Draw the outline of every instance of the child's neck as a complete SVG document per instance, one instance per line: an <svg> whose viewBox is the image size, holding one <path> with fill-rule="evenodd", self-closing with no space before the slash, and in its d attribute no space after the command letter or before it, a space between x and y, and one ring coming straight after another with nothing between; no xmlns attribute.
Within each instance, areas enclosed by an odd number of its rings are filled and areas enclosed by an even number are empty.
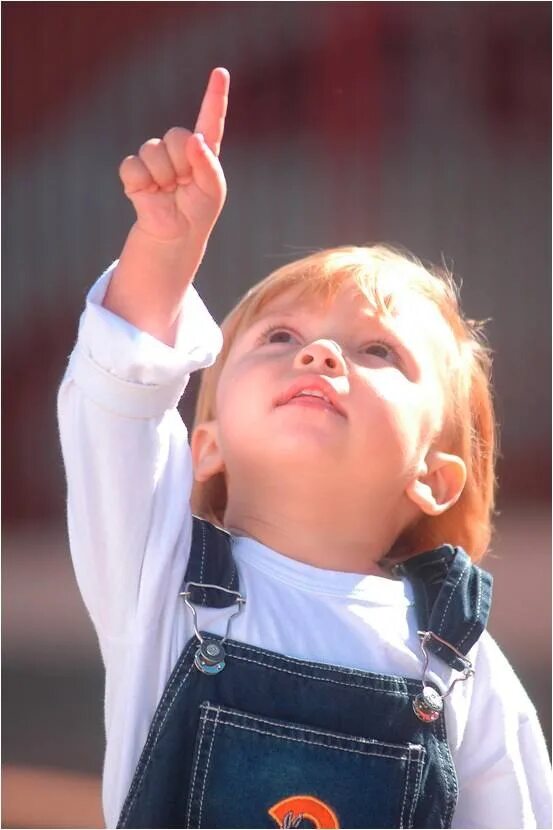
<svg viewBox="0 0 553 830"><path fill-rule="evenodd" d="M389 571L383 568L379 563L390 550L401 529L397 515L399 504L393 511L391 506L373 504L371 510L364 504L362 510L344 497L341 504L333 504L331 508L314 501L308 505L301 503L299 509L297 500L272 502L270 509L265 509L258 499L248 498L247 504L241 504L239 500L229 500L225 516L225 529L236 535L249 537L288 557L323 569L389 577Z"/></svg>

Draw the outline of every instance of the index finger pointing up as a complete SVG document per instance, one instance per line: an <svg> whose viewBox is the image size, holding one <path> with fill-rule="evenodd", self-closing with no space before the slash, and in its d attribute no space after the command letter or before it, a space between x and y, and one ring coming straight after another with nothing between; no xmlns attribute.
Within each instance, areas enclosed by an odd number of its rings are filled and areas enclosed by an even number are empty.
<svg viewBox="0 0 553 830"><path fill-rule="evenodd" d="M208 146L218 157L223 136L230 81L229 71L220 67L214 69L211 73L203 99L194 131L202 133Z"/></svg>

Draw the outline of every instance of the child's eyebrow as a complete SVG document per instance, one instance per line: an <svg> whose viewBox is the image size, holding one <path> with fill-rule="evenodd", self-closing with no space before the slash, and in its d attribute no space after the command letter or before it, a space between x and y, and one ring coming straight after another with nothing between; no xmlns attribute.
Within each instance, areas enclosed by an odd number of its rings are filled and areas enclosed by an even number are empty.
<svg viewBox="0 0 553 830"><path fill-rule="evenodd" d="M291 322L300 318L304 318L310 312L306 309L301 309L272 308L268 309L264 309L255 315L250 321L247 328L251 330L265 323L270 319L275 318L279 320Z"/></svg>
<svg viewBox="0 0 553 830"><path fill-rule="evenodd" d="M305 314L311 313L317 309L315 302L313 305L306 305L304 304L299 308L291 304L287 304L281 307L271 305L264 308L259 311L254 318L253 323L270 316L296 317Z"/></svg>
<svg viewBox="0 0 553 830"><path fill-rule="evenodd" d="M255 323L268 317L275 316L287 317L287 318L299 316L298 315L300 312L296 310L290 310L274 308L264 310L258 314L255 318L253 322Z"/></svg>

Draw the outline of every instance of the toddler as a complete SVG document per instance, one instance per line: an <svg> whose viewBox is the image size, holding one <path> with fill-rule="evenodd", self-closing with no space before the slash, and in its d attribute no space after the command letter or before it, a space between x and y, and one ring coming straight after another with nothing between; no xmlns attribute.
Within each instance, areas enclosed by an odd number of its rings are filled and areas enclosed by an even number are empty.
<svg viewBox="0 0 553 830"><path fill-rule="evenodd" d="M491 577L476 564L489 544L494 492L494 419L489 386L489 356L475 325L462 318L451 279L386 246L345 247L319 252L279 269L249 291L219 329L191 285L227 192L219 157L230 81L226 69L212 71L194 133L176 127L123 160L119 174L138 215L119 258L90 290L76 343L58 397L60 432L68 483L68 528L77 581L96 629L106 670L104 808L109 827L550 827L549 761L535 711L506 659L485 629L491 601ZM191 439L176 408L192 371L204 369Z"/></svg>

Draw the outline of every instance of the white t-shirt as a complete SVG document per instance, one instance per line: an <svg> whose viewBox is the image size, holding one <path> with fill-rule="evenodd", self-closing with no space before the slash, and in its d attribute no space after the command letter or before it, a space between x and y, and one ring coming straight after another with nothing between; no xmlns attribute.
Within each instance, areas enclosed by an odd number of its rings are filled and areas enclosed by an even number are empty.
<svg viewBox="0 0 553 830"><path fill-rule="evenodd" d="M170 674L186 642L193 636L192 617L179 595L190 549L192 524L189 500L193 477L187 431L176 408L192 371L211 365L222 346L222 334L192 286L187 293L174 349L138 330L101 306L115 262L92 287L80 322L78 339L59 392L58 409L62 448L68 483L68 526L74 568L82 596L96 628L106 672L105 714L106 742L103 795L107 827L115 827L156 708ZM242 592L247 598L244 609L232 622L229 637L289 656L364 670L421 678L423 667L410 584L375 576L326 570L295 561L247 537L231 537ZM476 667L475 678L457 684L445 703L447 733L459 781L459 798L452 825L457 828L518 828L551 827L550 765L543 737L532 703L494 640L486 632L468 655ZM199 627L223 636L228 616L236 609L198 609ZM429 678L445 689L456 675L439 658L431 657Z"/></svg>

